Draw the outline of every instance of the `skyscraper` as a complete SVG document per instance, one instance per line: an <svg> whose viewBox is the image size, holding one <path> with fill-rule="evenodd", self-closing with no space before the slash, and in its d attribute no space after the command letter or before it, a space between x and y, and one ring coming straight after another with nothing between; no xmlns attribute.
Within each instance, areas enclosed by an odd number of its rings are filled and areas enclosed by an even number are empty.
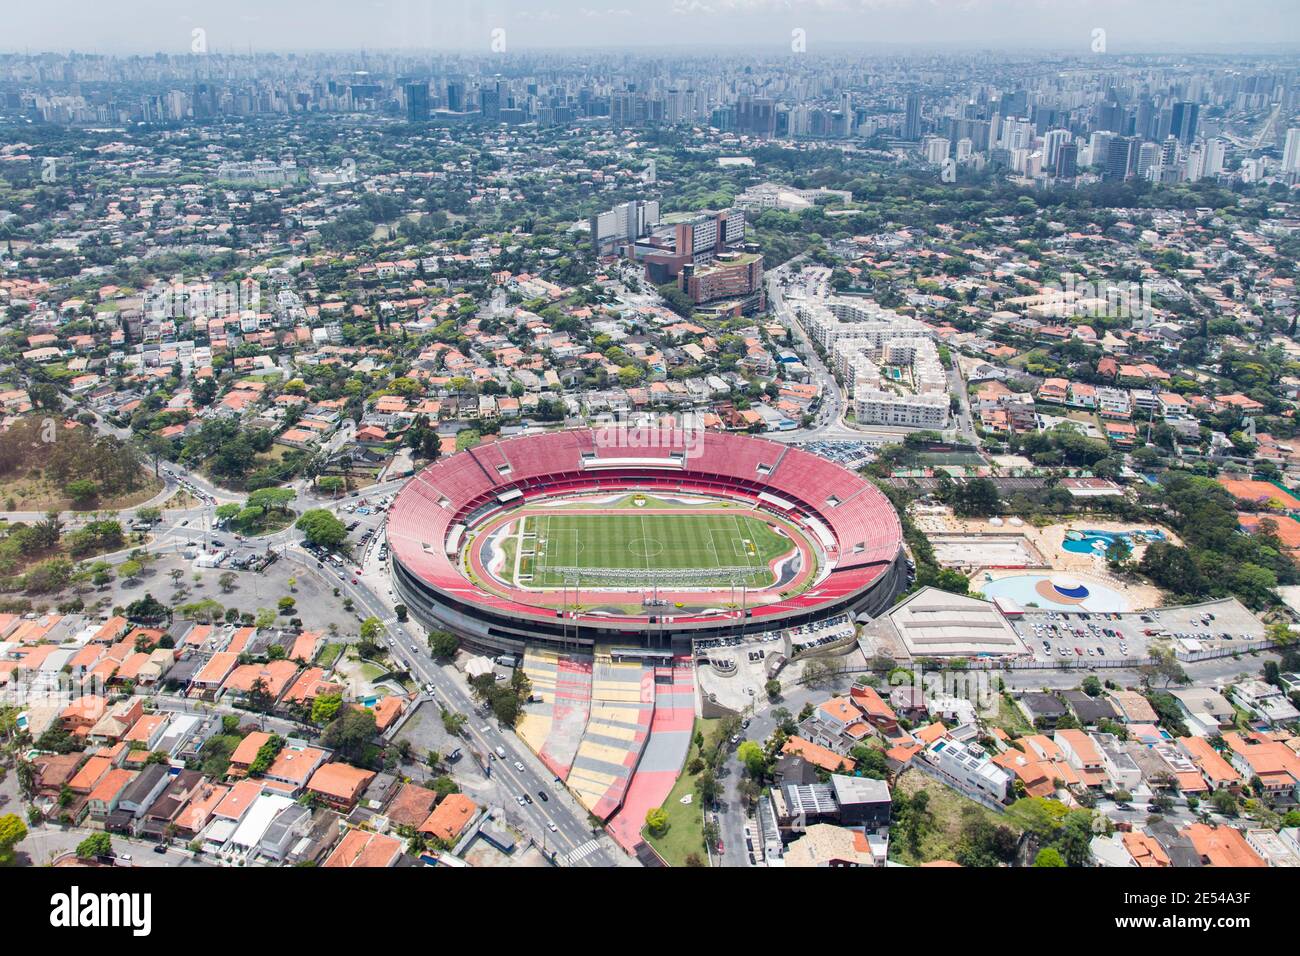
<svg viewBox="0 0 1300 956"><path fill-rule="evenodd" d="M919 141L921 137L921 96L917 93L908 93L906 100L905 113L902 136L905 141Z"/></svg>
<svg viewBox="0 0 1300 956"><path fill-rule="evenodd" d="M1181 101L1175 103L1172 107L1170 133L1178 138L1183 144L1189 144L1194 140L1197 129L1199 114L1199 107L1196 103Z"/></svg>
<svg viewBox="0 0 1300 956"><path fill-rule="evenodd" d="M465 112L465 85L463 81L452 80L447 83L446 94L446 103L448 111L457 112Z"/></svg>
<svg viewBox="0 0 1300 956"><path fill-rule="evenodd" d="M1109 141L1104 159L1103 178L1110 180L1125 180L1133 169L1136 150L1136 140L1126 137L1115 137Z"/></svg>
<svg viewBox="0 0 1300 956"><path fill-rule="evenodd" d="M1045 165L1050 168L1055 168L1060 148L1072 139L1071 133L1066 129L1050 129L1044 136Z"/></svg>
<svg viewBox="0 0 1300 956"><path fill-rule="evenodd" d="M1078 173L1078 145L1072 141L1063 144L1057 152L1055 168L1055 175L1059 178L1074 178Z"/></svg>
<svg viewBox="0 0 1300 956"><path fill-rule="evenodd" d="M1283 153L1282 172L1287 173L1300 172L1300 128L1291 128L1287 131Z"/></svg>
<svg viewBox="0 0 1300 956"><path fill-rule="evenodd" d="M428 120L430 116L430 103L428 82L408 83L405 88L407 118L409 122L423 122Z"/></svg>
<svg viewBox="0 0 1300 956"><path fill-rule="evenodd" d="M484 119L494 121L499 118L501 106L500 94L497 85L493 84L480 89L480 110Z"/></svg>

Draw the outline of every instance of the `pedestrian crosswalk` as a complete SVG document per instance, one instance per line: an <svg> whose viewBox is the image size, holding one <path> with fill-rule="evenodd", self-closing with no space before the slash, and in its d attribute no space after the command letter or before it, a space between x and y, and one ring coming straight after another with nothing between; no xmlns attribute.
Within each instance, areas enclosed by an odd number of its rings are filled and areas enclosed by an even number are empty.
<svg viewBox="0 0 1300 956"><path fill-rule="evenodd" d="M576 848L566 856L566 863L571 866L575 864L593 853L598 851L599 845L595 839L591 839Z"/></svg>

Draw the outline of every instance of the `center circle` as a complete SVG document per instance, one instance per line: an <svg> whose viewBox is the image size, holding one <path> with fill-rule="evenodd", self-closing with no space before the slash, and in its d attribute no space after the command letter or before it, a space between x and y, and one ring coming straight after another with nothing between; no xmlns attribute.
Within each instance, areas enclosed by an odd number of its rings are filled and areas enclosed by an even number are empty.
<svg viewBox="0 0 1300 956"><path fill-rule="evenodd" d="M627 547L630 553L636 556L647 558L659 555L663 550L663 543L657 539L645 537L640 537L629 540Z"/></svg>

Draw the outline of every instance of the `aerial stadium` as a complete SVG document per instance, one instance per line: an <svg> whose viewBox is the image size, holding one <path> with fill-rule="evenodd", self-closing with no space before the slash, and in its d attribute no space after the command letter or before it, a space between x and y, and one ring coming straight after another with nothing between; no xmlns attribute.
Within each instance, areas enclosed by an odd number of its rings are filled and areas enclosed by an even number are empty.
<svg viewBox="0 0 1300 956"><path fill-rule="evenodd" d="M674 651L688 650L692 638L728 637L805 623L839 613L876 613L890 604L906 579L900 522L889 500L861 476L813 454L766 439L700 429L620 428L561 430L495 441L436 461L411 479L390 508L387 532L396 591L414 616L428 627L452 630L474 648L521 654L526 650L589 651L599 644Z"/></svg>

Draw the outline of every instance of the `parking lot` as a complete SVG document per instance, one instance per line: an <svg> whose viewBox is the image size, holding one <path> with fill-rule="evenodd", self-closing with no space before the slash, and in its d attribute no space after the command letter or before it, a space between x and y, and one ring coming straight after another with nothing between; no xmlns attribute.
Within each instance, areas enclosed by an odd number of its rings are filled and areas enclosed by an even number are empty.
<svg viewBox="0 0 1300 956"><path fill-rule="evenodd" d="M796 653L800 651L840 641L852 636L855 632L854 624L847 615L837 615L836 617L788 630L792 651Z"/></svg>
<svg viewBox="0 0 1300 956"><path fill-rule="evenodd" d="M1053 661L1074 658L1121 658L1141 661L1149 658L1151 643L1158 642L1181 652L1195 652L1233 649L1265 637L1265 627L1251 612L1234 599L1191 605L1122 613L1070 612L1029 609L1010 622L1032 651L1036 660Z"/></svg>

